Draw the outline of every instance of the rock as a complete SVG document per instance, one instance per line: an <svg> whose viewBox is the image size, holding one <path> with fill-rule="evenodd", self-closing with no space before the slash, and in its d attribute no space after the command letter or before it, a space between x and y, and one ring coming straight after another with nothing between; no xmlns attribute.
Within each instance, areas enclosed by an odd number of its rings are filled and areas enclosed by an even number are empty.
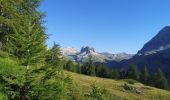
<svg viewBox="0 0 170 100"><path fill-rule="evenodd" d="M86 47L82 47L80 53L84 53L85 52L87 54L91 53L95 53L95 49L91 47L87 46Z"/></svg>
<svg viewBox="0 0 170 100"><path fill-rule="evenodd" d="M79 52L78 51L76 48L68 47L66 48L62 48L61 50L63 54L63 55L67 56L68 55L73 55Z"/></svg>
<svg viewBox="0 0 170 100"><path fill-rule="evenodd" d="M135 90L137 94L141 95L142 91L141 91L137 89Z"/></svg>
<svg viewBox="0 0 170 100"><path fill-rule="evenodd" d="M80 52L76 50L78 49L72 48L65 48L61 49L64 56L70 60L80 63L84 63L86 61L91 57L94 62L101 63L106 63L106 65L110 65L110 62L115 61L115 63L119 62L123 60L132 58L133 55L125 53L114 54L105 52L103 53L96 52L96 50L92 47L87 46L83 46L80 51Z"/></svg>

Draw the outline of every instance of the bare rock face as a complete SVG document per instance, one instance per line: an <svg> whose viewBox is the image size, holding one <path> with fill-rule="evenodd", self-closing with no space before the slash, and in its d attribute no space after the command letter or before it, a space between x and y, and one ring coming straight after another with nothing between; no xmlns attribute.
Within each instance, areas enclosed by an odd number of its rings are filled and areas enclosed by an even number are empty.
<svg viewBox="0 0 170 100"><path fill-rule="evenodd" d="M86 47L82 47L80 53L80 54L83 53L90 54L91 53L95 53L95 49L91 47L87 46Z"/></svg>
<svg viewBox="0 0 170 100"><path fill-rule="evenodd" d="M160 51L162 51L170 48L170 26L167 26L165 27L153 38L147 43L145 44L143 48L139 51L137 55L140 55L138 56L143 55L148 55L159 52Z"/></svg>
<svg viewBox="0 0 170 100"><path fill-rule="evenodd" d="M114 54L105 52L103 53L96 52L96 50L92 47L87 46L83 46L80 51L81 52L76 51L78 50L74 48L66 48L62 49L63 55L67 58L73 61L77 62L82 63L86 61L90 58L95 62L101 62L103 63L107 61L107 62L110 61L110 62L113 61L118 62L123 60L132 58L133 55L124 53Z"/></svg>
<svg viewBox="0 0 170 100"><path fill-rule="evenodd" d="M79 52L76 48L69 47L67 48L62 48L62 50L61 50L64 56L65 55L73 55Z"/></svg>

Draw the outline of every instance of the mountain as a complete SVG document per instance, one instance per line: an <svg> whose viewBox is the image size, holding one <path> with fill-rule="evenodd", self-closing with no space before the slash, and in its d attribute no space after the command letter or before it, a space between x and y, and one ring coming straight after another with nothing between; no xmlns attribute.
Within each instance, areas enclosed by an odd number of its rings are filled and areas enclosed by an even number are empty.
<svg viewBox="0 0 170 100"><path fill-rule="evenodd" d="M71 55L75 54L79 52L76 48L69 47L67 48L62 48L62 50L61 50L64 56L65 55Z"/></svg>
<svg viewBox="0 0 170 100"><path fill-rule="evenodd" d="M134 64L138 65L139 69L143 69L144 66L147 66L151 72L153 74L159 67L164 72L168 79L168 80L170 84L170 26L166 26L154 37L148 42L144 45L142 49L134 56L130 59L122 61L116 65L114 66L121 66L125 68L130 64Z"/></svg>
<svg viewBox="0 0 170 100"><path fill-rule="evenodd" d="M150 41L144 45L144 46L138 53L139 57L141 55L147 55L159 52L160 51L166 50L166 49L170 48L170 26L167 26L165 27L152 39Z"/></svg>
<svg viewBox="0 0 170 100"><path fill-rule="evenodd" d="M81 51L72 53L72 55L64 55L68 58L76 62L81 62L81 63L85 61L91 57L95 62L101 62L105 63L108 67L120 67L126 69L129 64L136 64L139 68L139 69L143 70L144 66L147 66L151 73L152 74L159 68L164 72L170 84L170 26L166 26L158 32L156 36L151 39L150 41L145 44L141 50L139 50L137 54L133 55L124 53L116 54L106 53L108 52L100 53L96 52L94 48L88 46L86 47L82 47ZM67 52L66 54L68 54Z"/></svg>
<svg viewBox="0 0 170 100"><path fill-rule="evenodd" d="M133 55L131 54L122 53L116 54L107 53L107 52L102 53L96 52L96 50L92 47L87 46L83 46L79 52L78 53L77 49L73 48L75 49L71 48L64 48L62 49L63 55L67 58L76 62L78 62L82 63L86 61L90 58L95 62L100 62L105 63L114 61L116 62L120 62L120 61L132 58Z"/></svg>

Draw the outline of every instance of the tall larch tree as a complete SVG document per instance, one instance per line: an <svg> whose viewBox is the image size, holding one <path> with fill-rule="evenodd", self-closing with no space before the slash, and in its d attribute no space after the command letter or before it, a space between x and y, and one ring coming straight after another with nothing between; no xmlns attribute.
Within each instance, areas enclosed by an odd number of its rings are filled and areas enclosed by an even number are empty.
<svg viewBox="0 0 170 100"><path fill-rule="evenodd" d="M14 32L15 33L10 35L8 45L6 46L7 50L8 51L16 56L21 63L22 65L27 66L28 69L30 65L37 65L44 64L45 58L46 44L45 46L46 37L45 30L43 26L42 25L43 22L42 17L42 15L44 15L37 11L37 7L39 6L40 0L26 0L25 2L21 2L23 3L18 7L20 14L21 15L17 17L17 20L21 20L16 23L12 24L12 28Z"/></svg>

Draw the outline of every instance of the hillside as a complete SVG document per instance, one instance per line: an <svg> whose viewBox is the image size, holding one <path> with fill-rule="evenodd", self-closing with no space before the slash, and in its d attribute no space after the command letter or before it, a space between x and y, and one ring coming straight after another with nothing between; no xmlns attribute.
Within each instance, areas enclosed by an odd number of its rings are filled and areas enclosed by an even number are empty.
<svg viewBox="0 0 170 100"><path fill-rule="evenodd" d="M99 87L104 88L117 100L170 100L170 92L168 91L155 88L143 85L144 84L139 83L129 84L132 82L129 80L114 80L102 78L92 77L79 74L65 71L65 75L66 74L72 77L76 83L79 88L85 92L87 92L88 91L91 84L95 82ZM128 90L124 90L123 87L125 83L129 86L142 92L140 93L142 94L137 94L136 92Z"/></svg>

